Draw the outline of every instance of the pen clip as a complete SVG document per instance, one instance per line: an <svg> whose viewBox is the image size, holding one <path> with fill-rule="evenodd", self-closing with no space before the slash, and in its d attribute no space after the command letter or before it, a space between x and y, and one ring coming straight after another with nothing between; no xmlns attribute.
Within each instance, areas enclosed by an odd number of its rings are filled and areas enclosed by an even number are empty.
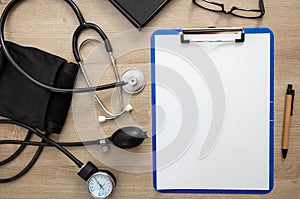
<svg viewBox="0 0 300 199"><path fill-rule="evenodd" d="M291 115L290 113L291 117L293 114L294 106L294 102L295 90L292 90L292 94L291 92L292 98L291 111Z"/></svg>
<svg viewBox="0 0 300 199"><path fill-rule="evenodd" d="M294 103L295 90L293 89L293 85L292 84L288 84L288 86L287 90L286 95L288 95L292 96L291 109L290 116L292 116L293 115Z"/></svg>

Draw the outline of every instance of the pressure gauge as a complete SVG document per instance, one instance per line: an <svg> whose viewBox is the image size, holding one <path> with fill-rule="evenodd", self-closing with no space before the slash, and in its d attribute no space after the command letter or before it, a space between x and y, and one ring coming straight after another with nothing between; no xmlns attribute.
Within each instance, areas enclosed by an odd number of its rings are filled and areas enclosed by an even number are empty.
<svg viewBox="0 0 300 199"><path fill-rule="evenodd" d="M109 173L105 171L99 171L95 173L88 179L87 183L87 187L89 192L91 196L97 199L104 199L109 197L113 191L116 183L114 177Z"/></svg>

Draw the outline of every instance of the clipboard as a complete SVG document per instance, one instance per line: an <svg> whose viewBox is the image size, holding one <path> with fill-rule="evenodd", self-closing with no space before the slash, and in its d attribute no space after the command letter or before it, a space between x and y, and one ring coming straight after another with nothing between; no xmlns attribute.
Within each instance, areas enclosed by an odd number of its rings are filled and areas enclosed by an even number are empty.
<svg viewBox="0 0 300 199"><path fill-rule="evenodd" d="M153 33L151 40L151 54L152 64L151 68L152 82L152 126L153 136L152 140L153 158L153 185L156 190L163 193L221 193L244 194L264 194L269 192L273 189L274 175L274 36L271 30L266 28L201 28L193 29L159 30Z"/></svg>

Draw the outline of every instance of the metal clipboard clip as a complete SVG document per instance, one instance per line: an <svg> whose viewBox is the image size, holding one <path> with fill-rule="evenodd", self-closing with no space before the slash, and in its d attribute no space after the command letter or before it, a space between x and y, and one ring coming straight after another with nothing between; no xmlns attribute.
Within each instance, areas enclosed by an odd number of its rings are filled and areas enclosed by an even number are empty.
<svg viewBox="0 0 300 199"><path fill-rule="evenodd" d="M181 43L186 44L193 42L244 42L245 38L245 33L243 28L239 27L234 27L230 28L205 28L187 29L183 29L180 33L180 37Z"/></svg>

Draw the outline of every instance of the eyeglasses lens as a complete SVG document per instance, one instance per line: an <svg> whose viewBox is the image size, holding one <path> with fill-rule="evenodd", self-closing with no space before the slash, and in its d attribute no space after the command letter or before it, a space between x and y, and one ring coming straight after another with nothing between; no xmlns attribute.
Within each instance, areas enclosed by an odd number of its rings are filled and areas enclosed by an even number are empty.
<svg viewBox="0 0 300 199"><path fill-rule="evenodd" d="M207 9L209 10L218 11L222 11L222 7L219 5L214 4L212 1L206 0L207 1L203 0L195 0L195 3L202 7Z"/></svg>
<svg viewBox="0 0 300 199"><path fill-rule="evenodd" d="M258 11L245 10L235 9L237 10L233 10L232 13L233 14L238 16L245 17L253 18L261 16L261 12L257 10Z"/></svg>

